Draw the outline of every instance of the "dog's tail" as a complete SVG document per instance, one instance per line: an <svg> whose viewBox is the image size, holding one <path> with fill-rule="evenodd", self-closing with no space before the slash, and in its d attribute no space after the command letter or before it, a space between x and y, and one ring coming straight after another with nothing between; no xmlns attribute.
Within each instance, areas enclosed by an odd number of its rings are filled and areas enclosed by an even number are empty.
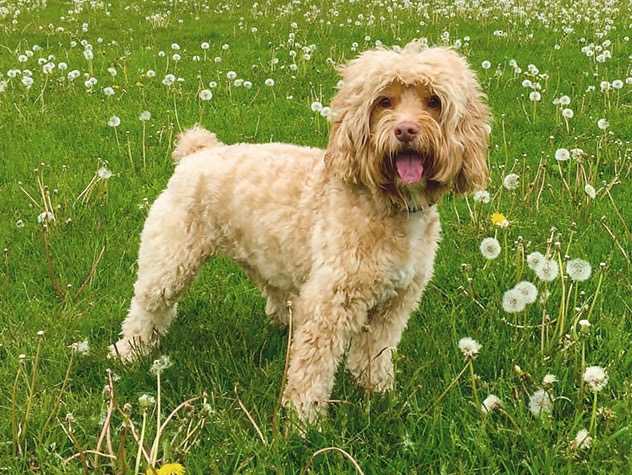
<svg viewBox="0 0 632 475"><path fill-rule="evenodd" d="M205 129L198 124L196 124L191 128L179 134L177 138L175 148L172 154L173 160L177 162L183 158L205 148L209 148L221 145L223 144L217 139L215 134Z"/></svg>

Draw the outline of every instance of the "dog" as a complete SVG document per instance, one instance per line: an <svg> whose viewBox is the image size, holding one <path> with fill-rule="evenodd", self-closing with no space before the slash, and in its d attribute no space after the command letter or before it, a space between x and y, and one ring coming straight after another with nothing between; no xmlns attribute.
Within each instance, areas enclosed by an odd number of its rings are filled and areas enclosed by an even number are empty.
<svg viewBox="0 0 632 475"><path fill-rule="evenodd" d="M331 104L330 135L326 150L282 143L225 145L214 134L197 126L179 135L173 155L177 165L169 183L151 207L142 232L134 293L120 338L111 351L126 360L154 345L176 317L176 303L203 263L215 255L226 255L238 262L267 300L264 312L277 322L292 327L290 356L282 402L308 423L325 414L339 364L346 353L346 367L360 386L370 391L384 392L394 388L393 354L431 276L441 232L436 203L448 191L461 194L484 188L488 180L487 158L490 115L485 95L467 61L454 50L411 42L403 48L377 48L363 53L339 69L343 79Z"/></svg>

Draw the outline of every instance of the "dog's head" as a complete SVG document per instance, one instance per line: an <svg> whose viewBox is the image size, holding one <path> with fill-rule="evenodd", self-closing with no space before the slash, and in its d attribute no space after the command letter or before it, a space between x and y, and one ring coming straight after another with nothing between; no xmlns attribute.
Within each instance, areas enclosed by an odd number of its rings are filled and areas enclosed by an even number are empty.
<svg viewBox="0 0 632 475"><path fill-rule="evenodd" d="M464 58L452 50L444 48L425 48L416 41L399 50L379 49L367 51L341 68L342 83L332 103L332 126L325 158L327 168L345 181L362 185L382 193L400 206L423 205L435 202L447 189L462 193L485 187L488 179L487 154L489 128L489 112L478 81Z"/></svg>

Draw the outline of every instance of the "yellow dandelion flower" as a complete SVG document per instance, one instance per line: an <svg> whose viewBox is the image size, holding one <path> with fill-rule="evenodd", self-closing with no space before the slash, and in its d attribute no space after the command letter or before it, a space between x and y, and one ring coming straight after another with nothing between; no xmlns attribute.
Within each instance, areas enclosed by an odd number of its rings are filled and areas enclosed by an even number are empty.
<svg viewBox="0 0 632 475"><path fill-rule="evenodd" d="M185 475L185 470L184 466L178 463L170 463L163 465L157 469L150 467L146 470L146 475Z"/></svg>
<svg viewBox="0 0 632 475"><path fill-rule="evenodd" d="M509 224L509 222L503 213L495 212L491 215L491 221L493 225L500 227L507 227Z"/></svg>

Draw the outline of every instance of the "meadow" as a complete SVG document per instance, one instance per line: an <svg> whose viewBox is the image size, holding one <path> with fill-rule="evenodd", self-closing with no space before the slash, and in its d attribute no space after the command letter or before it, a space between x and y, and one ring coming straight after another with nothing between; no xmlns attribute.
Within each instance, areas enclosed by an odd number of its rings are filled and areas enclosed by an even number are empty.
<svg viewBox="0 0 632 475"><path fill-rule="evenodd" d="M261 0L256 2L196 0L0 0L0 473L191 473L451 474L456 473L632 473L632 265L632 186L632 3L610 0L549 1ZM464 197L446 196L439 206L444 232L434 276L396 354L396 389L386 396L364 393L340 370L328 419L301 434L279 406L288 334L265 319L263 298L236 265L222 258L208 264L180 303L178 320L153 354L129 366L107 358L107 346L116 339L132 293L139 236L148 208L172 174L171 150L177 133L199 121L226 143L279 141L324 147L327 143L329 107L338 79L335 67L370 47L402 45L415 38L456 49L468 58L487 94L494 118L489 156L492 178L487 190Z"/></svg>

